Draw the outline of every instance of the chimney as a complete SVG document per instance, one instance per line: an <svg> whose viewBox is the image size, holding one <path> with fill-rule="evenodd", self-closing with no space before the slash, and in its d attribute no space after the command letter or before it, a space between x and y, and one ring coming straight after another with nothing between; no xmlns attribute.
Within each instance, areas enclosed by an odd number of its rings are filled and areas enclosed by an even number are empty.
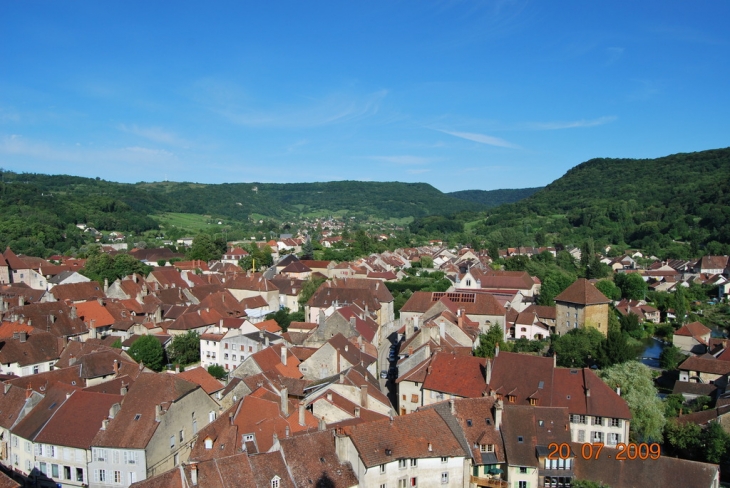
<svg viewBox="0 0 730 488"><path fill-rule="evenodd" d="M503 404L502 400L497 400L497 402L495 402L494 409L494 416L495 426L496 430L501 428L503 409Z"/></svg>
<svg viewBox="0 0 730 488"><path fill-rule="evenodd" d="M160 422L163 414L161 405L160 404L156 404L155 407L155 420L156 422Z"/></svg>
<svg viewBox="0 0 730 488"><path fill-rule="evenodd" d="M113 362L113 370L115 375L117 375L119 372L119 365L117 360L115 359Z"/></svg>
<svg viewBox="0 0 730 488"><path fill-rule="evenodd" d="M269 344L269 339L268 335L265 335L265 339L264 337L265 343L265 347L269 347L270 343Z"/></svg>
<svg viewBox="0 0 730 488"><path fill-rule="evenodd" d="M104 286L103 288L105 296L108 290L109 286L108 278L105 278L104 281Z"/></svg>
<svg viewBox="0 0 730 488"><path fill-rule="evenodd" d="M459 314L457 320L457 324L460 329L463 329L463 315L460 313ZM461 312L461 309L458 311Z"/></svg>
<svg viewBox="0 0 730 488"><path fill-rule="evenodd" d="M318 425L318 430L320 431L324 431L326 428L326 423L324 419L320 417Z"/></svg>
<svg viewBox="0 0 730 488"><path fill-rule="evenodd" d="M354 329L356 329L356 317L353 315L349 320L350 326Z"/></svg>
<svg viewBox="0 0 730 488"><path fill-rule="evenodd" d="M620 385L617 385L616 390L617 395L620 396L621 396L621 390Z"/></svg>
<svg viewBox="0 0 730 488"><path fill-rule="evenodd" d="M361 386L360 391L360 403L362 407L367 409L368 407L368 386L369 385L365 384Z"/></svg>
<svg viewBox="0 0 730 488"><path fill-rule="evenodd" d="M106 430L108 426L109 422L109 420L108 419L104 419L102 422L102 425L101 430Z"/></svg>
<svg viewBox="0 0 730 488"><path fill-rule="evenodd" d="M234 423L234 416L233 412L229 412L229 425L233 425Z"/></svg>
<svg viewBox="0 0 730 488"><path fill-rule="evenodd" d="M26 391L26 399L30 398L30 395L31 397L33 391L30 384L28 384Z"/></svg>
<svg viewBox="0 0 730 488"><path fill-rule="evenodd" d="M486 385L489 385L491 381L492 369L492 361L488 358L486 359L485 372L485 379Z"/></svg>
<svg viewBox="0 0 730 488"><path fill-rule="evenodd" d="M195 463L191 463L190 468L190 470L191 482L193 486L197 486L198 482L198 473L197 464Z"/></svg>
<svg viewBox="0 0 730 488"><path fill-rule="evenodd" d="M21 343L25 343L27 340L27 332L23 331L19 333L19 340Z"/></svg>
<svg viewBox="0 0 730 488"><path fill-rule="evenodd" d="M586 398L590 398L590 388L586 388Z"/></svg>
<svg viewBox="0 0 730 488"><path fill-rule="evenodd" d="M288 409L289 405L288 400L288 389L287 387L283 387L280 391L281 406L281 410L282 414L284 417L288 417L289 413Z"/></svg>
<svg viewBox="0 0 730 488"><path fill-rule="evenodd" d="M333 393L329 392L327 394L327 400L331 402L333 398L332 394Z"/></svg>
<svg viewBox="0 0 730 488"><path fill-rule="evenodd" d="M121 396L125 396L127 394L128 390L127 386L123 383L120 389L120 392Z"/></svg>
<svg viewBox="0 0 730 488"><path fill-rule="evenodd" d="M449 400L450 410L451 415L455 415L455 402L453 398Z"/></svg>
<svg viewBox="0 0 730 488"><path fill-rule="evenodd" d="M102 298L98 296L97 301L100 306L104 306L104 302Z"/></svg>
<svg viewBox="0 0 730 488"><path fill-rule="evenodd" d="M287 425L285 428L285 437L288 438L290 434L290 427Z"/></svg>
<svg viewBox="0 0 730 488"><path fill-rule="evenodd" d="M72 319L76 319L77 317L77 310L75 306L72 306L70 310L69 317Z"/></svg>
<svg viewBox="0 0 730 488"><path fill-rule="evenodd" d="M428 444L428 451L431 452L433 451L432 443L430 441Z"/></svg>
<svg viewBox="0 0 730 488"><path fill-rule="evenodd" d="M556 368L557 366L557 356L555 352L553 354L553 368Z"/></svg>
<svg viewBox="0 0 730 488"><path fill-rule="evenodd" d="M180 372L180 365L178 364L175 365L175 370L176 374L179 374Z"/></svg>
<svg viewBox="0 0 730 488"><path fill-rule="evenodd" d="M300 426L304 427L306 423L305 420L305 412L306 408L304 402L299 401L299 405L298 418L298 422Z"/></svg>
<svg viewBox="0 0 730 488"><path fill-rule="evenodd" d="M499 354L499 344L497 344L495 348L495 353L494 357L497 358Z"/></svg>
<svg viewBox="0 0 730 488"><path fill-rule="evenodd" d="M340 372L339 375L339 383L342 384L344 383L345 375L343 372Z"/></svg>
<svg viewBox="0 0 730 488"><path fill-rule="evenodd" d="M324 310L320 309L318 317L318 320L319 326L323 327L325 322L325 318Z"/></svg>
<svg viewBox="0 0 730 488"><path fill-rule="evenodd" d="M69 359L69 366L72 366L76 363L76 359L72 354Z"/></svg>
<svg viewBox="0 0 730 488"><path fill-rule="evenodd" d="M281 362L285 367L287 364L287 349L285 345L282 345L280 353L281 355Z"/></svg>
<svg viewBox="0 0 730 488"><path fill-rule="evenodd" d="M18 332L13 332L12 337L15 340L19 340L20 338L20 333Z"/></svg>
<svg viewBox="0 0 730 488"><path fill-rule="evenodd" d="M360 417L360 407L355 407L354 410L354 416L358 418Z"/></svg>

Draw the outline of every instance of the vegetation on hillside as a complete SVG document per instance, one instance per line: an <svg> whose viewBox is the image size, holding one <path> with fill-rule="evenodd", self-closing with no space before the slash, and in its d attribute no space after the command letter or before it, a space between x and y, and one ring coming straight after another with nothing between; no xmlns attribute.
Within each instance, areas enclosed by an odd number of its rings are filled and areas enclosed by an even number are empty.
<svg viewBox="0 0 730 488"><path fill-rule="evenodd" d="M511 189L503 189L484 191L486 190L466 190L447 193L447 195L463 200L481 204L490 208L499 206L505 204L517 202L530 196L542 189L542 187L535 187L533 188Z"/></svg>

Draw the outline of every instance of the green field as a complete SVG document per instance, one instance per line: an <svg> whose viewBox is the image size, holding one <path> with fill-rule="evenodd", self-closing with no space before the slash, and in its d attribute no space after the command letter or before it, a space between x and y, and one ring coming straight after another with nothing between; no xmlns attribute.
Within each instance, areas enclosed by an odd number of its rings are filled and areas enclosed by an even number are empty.
<svg viewBox="0 0 730 488"><path fill-rule="evenodd" d="M203 215L187 213L165 213L158 215L150 215L150 217L158 221L163 229L175 227L175 228L184 229L195 232L207 229L217 225L218 220L214 219L209 215ZM226 225L231 223L227 220L222 220Z"/></svg>

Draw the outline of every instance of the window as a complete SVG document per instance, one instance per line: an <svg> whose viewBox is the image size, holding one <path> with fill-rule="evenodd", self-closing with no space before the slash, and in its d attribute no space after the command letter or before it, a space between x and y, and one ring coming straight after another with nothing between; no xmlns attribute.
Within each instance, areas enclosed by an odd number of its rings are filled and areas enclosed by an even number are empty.
<svg viewBox="0 0 730 488"><path fill-rule="evenodd" d="M413 467L417 467L417 460L416 458L412 458L411 460L410 458L410 466Z"/></svg>
<svg viewBox="0 0 730 488"><path fill-rule="evenodd" d="M209 422L213 422L215 419L215 413L214 411L210 411L209 414Z"/></svg>
<svg viewBox="0 0 730 488"><path fill-rule="evenodd" d="M40 462L39 464L39 468L41 472L43 475L47 475L47 464L44 462Z"/></svg>
<svg viewBox="0 0 730 488"><path fill-rule="evenodd" d="M193 419L192 423L193 435L197 434L198 430L197 425L197 420L195 419Z"/></svg>
<svg viewBox="0 0 730 488"><path fill-rule="evenodd" d="M416 487L417 485L417 477L411 477L410 480L409 486L412 487Z"/></svg>
<svg viewBox="0 0 730 488"><path fill-rule="evenodd" d="M121 483L121 472L119 471L114 471L114 483L119 484Z"/></svg>
<svg viewBox="0 0 730 488"><path fill-rule="evenodd" d="M112 463L115 464L120 464L120 452L117 450L113 450L112 453Z"/></svg>
<svg viewBox="0 0 730 488"><path fill-rule="evenodd" d="M33 374L37 374L41 371L39 371L39 366L37 365L35 366L33 366Z"/></svg>
<svg viewBox="0 0 730 488"><path fill-rule="evenodd" d="M13 436L12 439L12 443L13 447L18 447L18 438L17 436Z"/></svg>
<svg viewBox="0 0 730 488"><path fill-rule="evenodd" d="M100 461L104 462L107 458L105 449L97 449L99 448L95 449L94 448L95 454L93 457L96 461Z"/></svg>
<svg viewBox="0 0 730 488"><path fill-rule="evenodd" d="M387 484L385 483L383 483L379 485L380 487L381 488L387 488Z"/></svg>
<svg viewBox="0 0 730 488"><path fill-rule="evenodd" d="M608 444L611 445L616 445L621 442L621 435L617 433L609 433L608 436Z"/></svg>
<svg viewBox="0 0 730 488"><path fill-rule="evenodd" d="M173 462L174 466L177 466L179 463L179 453L175 453L173 458Z"/></svg>
<svg viewBox="0 0 730 488"><path fill-rule="evenodd" d="M507 398L509 403L515 403L516 397L515 395L508 395Z"/></svg>
<svg viewBox="0 0 730 488"><path fill-rule="evenodd" d="M407 488L407 480L404 478L398 480L398 488Z"/></svg>
<svg viewBox="0 0 730 488"><path fill-rule="evenodd" d="M418 395L414 394L412 394L411 398L411 402L414 403L418 403L419 398Z"/></svg>
<svg viewBox="0 0 730 488"><path fill-rule="evenodd" d="M448 462L448 457L441 457L441 463L444 464Z"/></svg>
<svg viewBox="0 0 730 488"><path fill-rule="evenodd" d="M380 467L380 473L382 474L386 472L386 464L381 464Z"/></svg>
<svg viewBox="0 0 730 488"><path fill-rule="evenodd" d="M533 398L531 398L530 397L529 402L531 406L536 406L537 404L537 399Z"/></svg>
<svg viewBox="0 0 730 488"><path fill-rule="evenodd" d="M471 286L471 281L472 280L468 279L466 281L466 286Z"/></svg>
<svg viewBox="0 0 730 488"><path fill-rule="evenodd" d="M31 462L30 460L26 460L26 464L25 462L26 468L26 472L29 473L31 472Z"/></svg>
<svg viewBox="0 0 730 488"><path fill-rule="evenodd" d="M233 354L232 356L232 360L235 361L237 360L237 358L236 354Z"/></svg>
<svg viewBox="0 0 730 488"><path fill-rule="evenodd" d="M132 471L128 473L129 480L129 484L131 484L137 481L137 479L136 472Z"/></svg>
<svg viewBox="0 0 730 488"><path fill-rule="evenodd" d="M243 436L243 441L246 442L250 442L254 441L254 435L252 434L247 434Z"/></svg>
<svg viewBox="0 0 730 488"><path fill-rule="evenodd" d="M407 467L407 463L406 459L399 459L398 461L398 465L399 469L403 469Z"/></svg>
<svg viewBox="0 0 730 488"><path fill-rule="evenodd" d="M595 431L591 433L591 442L592 442L596 443L603 442L603 432L597 431Z"/></svg>
<svg viewBox="0 0 730 488"><path fill-rule="evenodd" d="M229 349L229 343L224 343L224 349Z"/></svg>
<svg viewBox="0 0 730 488"><path fill-rule="evenodd" d="M528 482L526 481L519 481L518 484L518 488L528 488Z"/></svg>
<svg viewBox="0 0 730 488"><path fill-rule="evenodd" d="M448 484L449 480L448 472L442 472L441 475L441 484Z"/></svg>
<svg viewBox="0 0 730 488"><path fill-rule="evenodd" d="M572 415L571 418L571 422L573 423L586 424L586 416L584 415Z"/></svg>
<svg viewBox="0 0 730 488"><path fill-rule="evenodd" d="M125 451L124 454L124 463L127 464L136 464L137 462L137 452L135 451Z"/></svg>
<svg viewBox="0 0 730 488"><path fill-rule="evenodd" d="M71 467L69 466L64 466L64 479L69 480L71 480Z"/></svg>
<svg viewBox="0 0 730 488"><path fill-rule="evenodd" d="M97 470L99 469L95 469L94 472L94 481L99 482L105 482L106 480L106 471L103 469Z"/></svg>
<svg viewBox="0 0 730 488"><path fill-rule="evenodd" d="M280 478L277 476L275 476L271 481L271 488L280 488Z"/></svg>
<svg viewBox="0 0 730 488"><path fill-rule="evenodd" d="M229 357L228 353L225 353L224 356L224 360L228 360L229 358Z"/></svg>
<svg viewBox="0 0 730 488"><path fill-rule="evenodd" d="M184 430L180 430L179 433L179 439L180 443L183 443L184 441Z"/></svg>
<svg viewBox="0 0 730 488"><path fill-rule="evenodd" d="M174 436L170 436L170 448L174 448L175 446L175 436L173 435Z"/></svg>
<svg viewBox="0 0 730 488"><path fill-rule="evenodd" d="M612 418L611 421L611 427L621 427L621 419L616 418Z"/></svg>
<svg viewBox="0 0 730 488"><path fill-rule="evenodd" d="M599 417L597 416L593 418L593 420L592 425L596 425L603 426L603 417Z"/></svg>
<svg viewBox="0 0 730 488"><path fill-rule="evenodd" d="M527 474L527 467L520 467L519 469L519 473L522 474Z"/></svg>
<svg viewBox="0 0 730 488"><path fill-rule="evenodd" d="M31 443L29 441L25 441L24 448L25 446L25 451L29 453L31 452Z"/></svg>
<svg viewBox="0 0 730 488"><path fill-rule="evenodd" d="M585 442L585 431L583 430L578 430L578 442L581 443Z"/></svg>
<svg viewBox="0 0 730 488"><path fill-rule="evenodd" d="M52 464L51 467L51 476L54 478L59 478L59 465L55 464Z"/></svg>

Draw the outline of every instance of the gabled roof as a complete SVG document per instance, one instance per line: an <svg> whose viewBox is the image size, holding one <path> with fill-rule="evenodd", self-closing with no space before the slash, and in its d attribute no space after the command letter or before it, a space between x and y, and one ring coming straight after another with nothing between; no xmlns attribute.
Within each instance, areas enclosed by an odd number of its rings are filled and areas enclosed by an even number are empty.
<svg viewBox="0 0 730 488"><path fill-rule="evenodd" d="M54 361L60 356L61 345L57 337L49 333L38 330L36 330L24 340L19 338L17 339L9 338L0 342L0 364L11 364L16 363L22 366L27 366L40 363Z"/></svg>
<svg viewBox="0 0 730 488"><path fill-rule="evenodd" d="M57 301L65 301L67 300L77 302L90 300L105 297L104 291L96 281L89 281L87 282L71 283L58 285L54 286L50 291Z"/></svg>
<svg viewBox="0 0 730 488"><path fill-rule="evenodd" d="M224 385L210 374L204 367L199 367L181 372L177 375L178 377L199 385L206 393L210 395L224 388Z"/></svg>
<svg viewBox="0 0 730 488"><path fill-rule="evenodd" d="M459 441L444 421L435 410L418 411L408 415L352 426L345 427L344 431L351 439L364 465L368 468L392 462L398 459L413 458L466 457L468 453L463 449Z"/></svg>
<svg viewBox="0 0 730 488"><path fill-rule="evenodd" d="M568 409L551 407L537 407L522 405L505 405L501 430L508 464L512 466L539 466L537 446L546 447L551 443L560 444L570 442L570 427Z"/></svg>
<svg viewBox="0 0 730 488"><path fill-rule="evenodd" d="M67 396L81 388L59 383L58 382L45 391L45 397L21 420L10 431L19 437L32 441L48 421L67 398Z"/></svg>
<svg viewBox="0 0 730 488"><path fill-rule="evenodd" d="M469 398L481 396L487 388L484 375L485 359L476 357L441 353L436 353L433 358L428 368L427 374L423 384L423 388L465 398Z"/></svg>
<svg viewBox="0 0 730 488"><path fill-rule="evenodd" d="M694 356L691 356L679 365L678 369L682 371L687 371L722 375L730 374L730 361L703 358Z"/></svg>
<svg viewBox="0 0 730 488"><path fill-rule="evenodd" d="M194 384L170 374L141 373L132 385L124 399L123 407L110 422L106 430L100 431L96 436L93 442L94 446L136 449L145 449L156 429L159 424L155 419L155 409L157 405L164 404L167 408L173 402L190 393L199 387Z"/></svg>
<svg viewBox="0 0 730 488"><path fill-rule="evenodd" d="M695 337L696 338L701 338L701 337L711 333L711 330L699 322L692 322L684 325L674 333L674 335Z"/></svg>
<svg viewBox="0 0 730 488"><path fill-rule="evenodd" d="M102 421L109 417L112 405L120 403L124 397L119 394L113 394L99 393L80 390L72 392L70 397L58 408L53 415L36 436L34 441L40 443L72 447L82 449L90 449L92 441L102 426ZM83 411L83 415L78 414Z"/></svg>
<svg viewBox="0 0 730 488"><path fill-rule="evenodd" d="M468 315L481 315L504 316L506 312L505 309L494 296L488 293L464 292L429 292L419 291L414 293L402 307L400 312L408 312L425 313L434 303L446 298L458 308L463 308Z"/></svg>
<svg viewBox="0 0 730 488"><path fill-rule="evenodd" d="M296 486L319 486L319 480L328 479L335 487L350 487L358 485L358 479L350 463L341 463L337 455L331 432L324 431L300 435L280 440L280 445L288 467Z"/></svg>
<svg viewBox="0 0 730 488"><path fill-rule="evenodd" d="M597 289L591 282L584 278L580 278L553 299L557 302L565 302L582 305L593 305L597 304L610 303L610 300Z"/></svg>

